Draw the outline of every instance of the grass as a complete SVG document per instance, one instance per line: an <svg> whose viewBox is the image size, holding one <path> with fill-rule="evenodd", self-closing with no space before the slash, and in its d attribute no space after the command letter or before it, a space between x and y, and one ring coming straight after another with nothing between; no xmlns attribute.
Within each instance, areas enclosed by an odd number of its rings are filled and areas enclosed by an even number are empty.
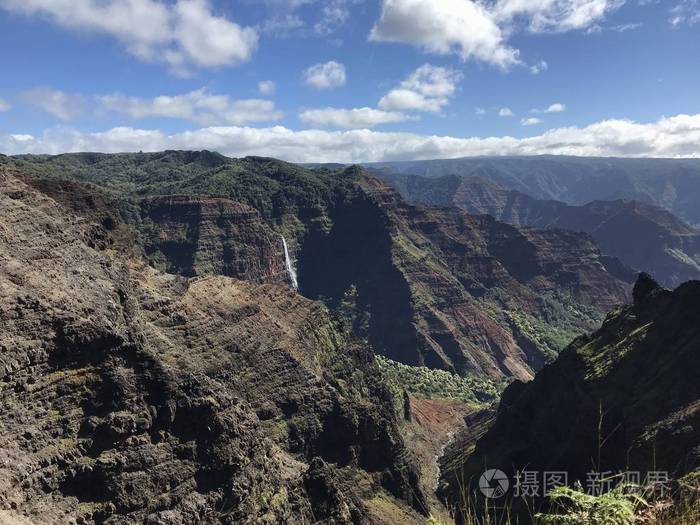
<svg viewBox="0 0 700 525"><path fill-rule="evenodd" d="M475 505L467 490L462 490L461 494L462 500L459 511L463 525L523 525L529 522L538 525L700 525L700 471L678 481L678 486L672 496L656 497L654 487L643 487L635 485L621 485L606 493L599 495L586 494L580 484L573 487L558 487L549 494L550 512L533 514L524 521L515 517L512 500L507 502L495 512L492 508ZM438 521L428 521L426 525L439 525Z"/></svg>

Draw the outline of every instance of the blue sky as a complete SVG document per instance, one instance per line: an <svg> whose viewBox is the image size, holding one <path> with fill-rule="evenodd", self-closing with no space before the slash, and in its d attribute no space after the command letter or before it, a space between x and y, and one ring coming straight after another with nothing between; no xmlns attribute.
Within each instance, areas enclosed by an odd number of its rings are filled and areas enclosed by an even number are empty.
<svg viewBox="0 0 700 525"><path fill-rule="evenodd" d="M460 156L478 154L555 154L700 157L700 0L325 0L0 0L0 153L151 150L171 147L216 149L230 155L263 154L298 161L358 161Z"/></svg>

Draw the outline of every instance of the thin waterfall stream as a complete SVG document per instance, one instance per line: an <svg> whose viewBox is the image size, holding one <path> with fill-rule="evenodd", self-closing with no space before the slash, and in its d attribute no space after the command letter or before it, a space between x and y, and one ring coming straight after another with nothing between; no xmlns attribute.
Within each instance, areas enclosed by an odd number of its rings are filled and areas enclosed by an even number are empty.
<svg viewBox="0 0 700 525"><path fill-rule="evenodd" d="M295 290L299 289L298 283L297 272L294 266L290 257L287 242L283 235L282 240L284 249L285 259L285 263L286 269L290 277L293 286Z"/></svg>

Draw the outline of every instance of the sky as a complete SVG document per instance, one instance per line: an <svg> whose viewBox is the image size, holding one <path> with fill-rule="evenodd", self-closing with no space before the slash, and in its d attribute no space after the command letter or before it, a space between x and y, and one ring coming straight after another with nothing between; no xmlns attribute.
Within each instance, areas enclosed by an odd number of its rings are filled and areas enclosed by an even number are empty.
<svg viewBox="0 0 700 525"><path fill-rule="evenodd" d="M500 155L566 154L587 156L700 157L700 0L0 0L0 152L6 154L87 151L155 151L167 149L210 149L230 156L263 155L298 162L353 162Z"/></svg>

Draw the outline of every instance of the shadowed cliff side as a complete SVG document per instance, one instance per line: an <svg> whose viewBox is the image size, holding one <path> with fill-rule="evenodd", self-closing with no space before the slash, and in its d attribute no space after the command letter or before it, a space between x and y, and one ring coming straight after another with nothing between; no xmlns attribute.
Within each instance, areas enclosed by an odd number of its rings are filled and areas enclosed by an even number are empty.
<svg viewBox="0 0 700 525"><path fill-rule="evenodd" d="M354 180L354 189L328 209L330 227L311 231L303 241L300 262L301 291L310 296L330 299L332 306L352 298L366 326L366 335L376 350L399 362L494 377L513 376L526 380L574 336L593 328L609 308L626 301L628 285L606 270L605 260L589 237L569 232L521 230L486 217L471 216L454 208L409 206L393 191L378 180L364 175Z"/></svg>
<svg viewBox="0 0 700 525"><path fill-rule="evenodd" d="M589 336L580 337L564 350L556 361L542 370L530 384L515 382L506 389L494 420L485 434L467 435L457 441L443 459L443 494L453 504L458 506L464 492L477 488L476 482L486 469L497 468L511 476L517 471L568 472L570 485L579 480L586 487L588 472L640 471L643 479L648 471L667 471L673 478L700 469L700 384L697 379L700 368L700 328L696 320L700 305L700 281L684 283L673 292L663 289L646 274L641 274L634 290L634 303L611 312L600 329Z"/></svg>

